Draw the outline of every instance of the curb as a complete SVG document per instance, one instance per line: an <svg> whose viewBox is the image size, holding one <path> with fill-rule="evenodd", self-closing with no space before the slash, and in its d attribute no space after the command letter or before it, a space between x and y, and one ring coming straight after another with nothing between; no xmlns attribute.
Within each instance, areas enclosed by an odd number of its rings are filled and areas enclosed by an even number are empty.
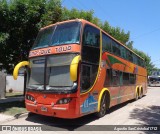
<svg viewBox="0 0 160 134"><path fill-rule="evenodd" d="M14 115L14 116L3 121L0 121L0 124L6 123L10 121L11 121L25 117L27 117L29 112L25 112L27 113L22 113Z"/></svg>

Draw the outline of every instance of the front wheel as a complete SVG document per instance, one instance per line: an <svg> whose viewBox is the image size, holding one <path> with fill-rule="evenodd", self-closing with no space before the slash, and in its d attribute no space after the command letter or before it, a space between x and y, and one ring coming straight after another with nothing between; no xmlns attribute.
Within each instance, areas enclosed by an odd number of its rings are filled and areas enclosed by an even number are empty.
<svg viewBox="0 0 160 134"><path fill-rule="evenodd" d="M107 101L106 94L103 94L101 101L100 107L100 111L96 113L96 116L100 118L104 116L105 116L107 109L107 103L106 99Z"/></svg>

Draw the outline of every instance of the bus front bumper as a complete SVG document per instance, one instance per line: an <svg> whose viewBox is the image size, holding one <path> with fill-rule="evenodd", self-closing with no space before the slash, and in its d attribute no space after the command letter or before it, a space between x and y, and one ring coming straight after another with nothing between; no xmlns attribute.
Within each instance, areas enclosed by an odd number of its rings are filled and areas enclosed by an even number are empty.
<svg viewBox="0 0 160 134"><path fill-rule="evenodd" d="M69 104L66 104L62 106L61 105L57 106L46 105L42 104L36 104L36 105L32 103L27 102L25 103L26 105L26 109L31 112L42 115L56 117L60 118L64 118L69 119L76 118L80 117L79 112L77 107L76 109L76 105L74 108L69 106Z"/></svg>

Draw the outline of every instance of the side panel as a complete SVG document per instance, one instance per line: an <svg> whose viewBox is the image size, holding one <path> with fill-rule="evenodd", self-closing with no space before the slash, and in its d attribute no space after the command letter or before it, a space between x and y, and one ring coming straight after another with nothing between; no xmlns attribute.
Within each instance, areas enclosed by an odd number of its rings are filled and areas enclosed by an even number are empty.
<svg viewBox="0 0 160 134"><path fill-rule="evenodd" d="M110 87L106 87L109 89L111 96L111 102L110 106L113 106L134 98L135 96L136 87L138 86L143 88L143 93L144 95L147 91L147 90L146 86L147 82L146 70L143 68L125 60L115 55L111 54L107 52L104 52L102 58L105 62L106 60L106 69L110 69L115 70L119 72L119 75L116 76L119 81L119 85L112 84L115 82L115 79L113 75L111 76L106 75L106 77L105 84L107 80L108 81L113 81L111 85L108 85ZM122 74L122 80L121 77L121 72ZM106 86L108 86L107 85L103 85ZM133 78L130 77L132 76ZM109 79L111 80L108 80Z"/></svg>

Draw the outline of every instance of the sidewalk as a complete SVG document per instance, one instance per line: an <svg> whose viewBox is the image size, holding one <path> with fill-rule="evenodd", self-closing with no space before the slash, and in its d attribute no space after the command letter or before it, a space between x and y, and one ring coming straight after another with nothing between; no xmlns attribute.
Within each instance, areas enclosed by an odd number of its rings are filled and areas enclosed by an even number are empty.
<svg viewBox="0 0 160 134"><path fill-rule="evenodd" d="M24 113L13 115L8 115L0 113L0 124L3 124L4 123L18 118L23 117L28 115L28 112L25 113ZM12 102L14 102L21 101L19 102L24 101L24 96L19 96L17 97L9 97L2 99L0 99L0 104Z"/></svg>

